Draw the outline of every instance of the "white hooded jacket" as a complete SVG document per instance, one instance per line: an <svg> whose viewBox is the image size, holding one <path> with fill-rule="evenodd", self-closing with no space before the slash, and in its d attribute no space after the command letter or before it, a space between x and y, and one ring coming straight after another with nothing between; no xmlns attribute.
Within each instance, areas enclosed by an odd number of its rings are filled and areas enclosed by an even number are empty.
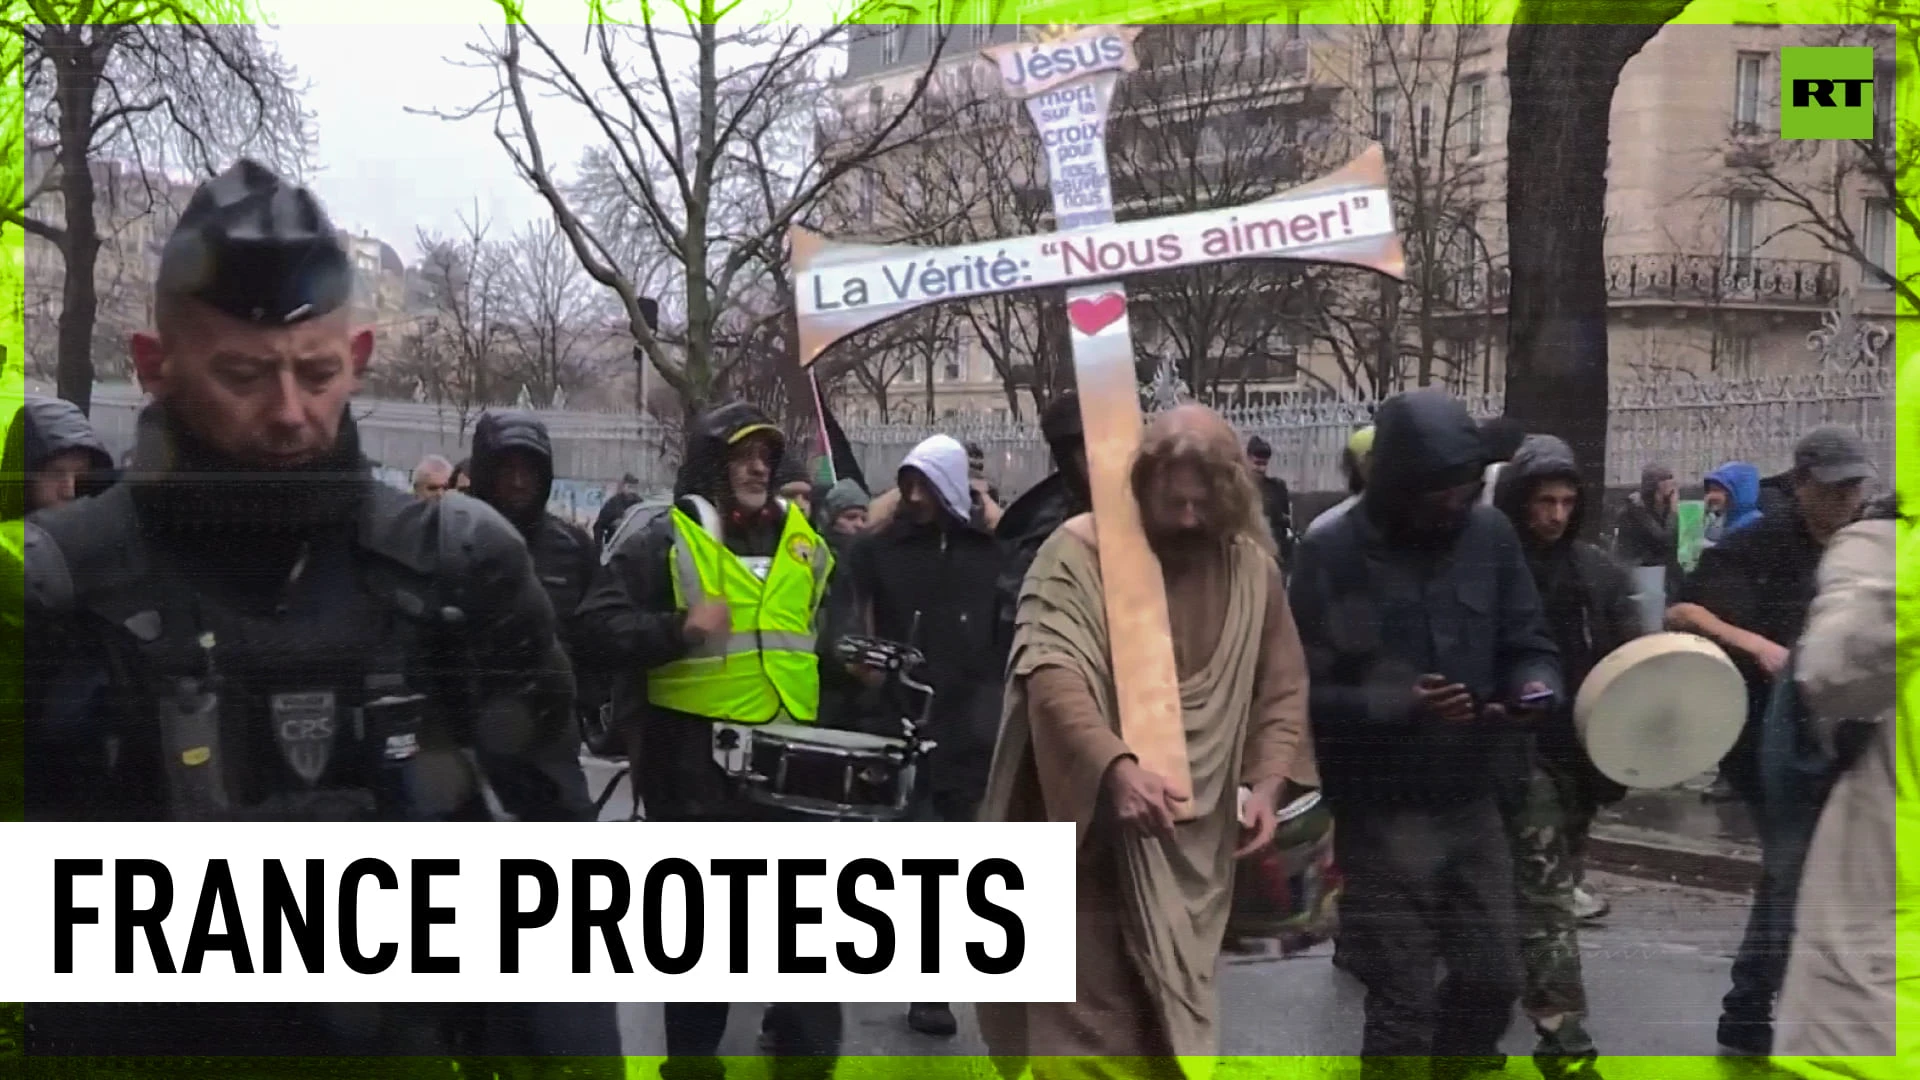
<svg viewBox="0 0 1920 1080"><path fill-rule="evenodd" d="M904 458L900 469L913 468L927 479L948 511L958 520L968 521L972 513L972 500L966 451L960 442L947 435L935 435L926 439L912 449Z"/></svg>

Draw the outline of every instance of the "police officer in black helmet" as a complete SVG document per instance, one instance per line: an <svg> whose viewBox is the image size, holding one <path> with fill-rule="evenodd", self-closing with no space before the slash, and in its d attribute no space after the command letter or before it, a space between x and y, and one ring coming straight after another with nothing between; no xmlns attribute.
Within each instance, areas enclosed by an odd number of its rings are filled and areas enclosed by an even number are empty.
<svg viewBox="0 0 1920 1080"><path fill-rule="evenodd" d="M347 404L371 356L372 334L348 324L349 266L316 198L247 160L197 189L161 255L153 332L134 335L133 362L152 403L143 410L126 481L101 496L53 509L26 526L26 810L31 819L323 821L591 820L571 719L573 678L556 644L555 615L516 530L481 501L454 495L428 503L373 482ZM619 1054L612 1005L383 1006L211 1005L29 1005L27 1043L32 1053L106 1055Z"/></svg>

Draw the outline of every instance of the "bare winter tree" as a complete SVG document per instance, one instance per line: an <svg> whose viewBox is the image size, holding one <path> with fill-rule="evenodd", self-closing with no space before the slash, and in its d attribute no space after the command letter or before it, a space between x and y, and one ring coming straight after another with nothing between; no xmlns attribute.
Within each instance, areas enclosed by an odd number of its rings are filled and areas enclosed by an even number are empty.
<svg viewBox="0 0 1920 1080"><path fill-rule="evenodd" d="M942 70L937 84L927 89L911 121L922 128L922 139L848 173L817 206L809 224L829 234L880 242L938 246L968 244L1047 231L1054 225L1041 154L1021 105L986 84L980 65L957 62ZM992 294L941 307L957 324L942 330L964 330L992 363L1013 417L1021 417L1023 392L1031 401L1035 415L1072 382L1071 359L1066 342L1063 289ZM924 383L925 327L916 326L897 333L873 333L842 343L820 363L823 371L836 373L858 366L853 382L871 392L874 379L885 376L891 401L910 389L891 385L911 367ZM874 350L900 349L896 356Z"/></svg>
<svg viewBox="0 0 1920 1080"><path fill-rule="evenodd" d="M625 6L597 0L588 5L595 18L580 56L526 24L518 0L497 0L510 25L473 50L498 76L497 89L484 100L452 117L491 116L498 141L522 177L542 196L587 274L618 297L636 340L636 358L651 363L689 411L706 407L733 353L719 347L723 318L792 225L840 175L902 145L900 123L919 96L941 51L937 48L892 122L847 142L788 161L773 212L729 219L728 208L754 204L757 180L742 169L746 146L764 138L782 142L819 132L822 143L837 139L838 106L829 83L829 62L849 34L905 6L865 0L834 26L738 25L732 5L710 0L676 0L668 9L647 0ZM562 175L534 120L535 101L561 103L588 119L606 140L583 156L574 175ZM677 348L646 324L643 302L649 290L678 321L685 345Z"/></svg>
<svg viewBox="0 0 1920 1080"><path fill-rule="evenodd" d="M1351 316L1324 327L1346 338L1344 348L1371 347L1376 368L1368 381L1376 392L1397 390L1409 372L1422 387L1440 378L1461 386L1462 367L1485 353L1491 328L1483 314L1500 250L1500 192L1488 169L1487 104L1499 80L1501 60L1486 22L1494 17L1488 0L1347 0L1352 25L1325 29L1340 38L1349 67L1330 76L1344 92L1346 138L1334 166L1370 142L1379 142L1388 154L1390 188L1408 267L1405 282L1348 276L1361 294L1344 304ZM1442 342L1472 342L1473 356L1453 355L1465 345L1442 347Z"/></svg>
<svg viewBox="0 0 1920 1080"><path fill-rule="evenodd" d="M1609 390L1607 296L1604 249L1611 102L1626 63L1686 4L1686 0L1617 0L1608 13L1614 25L1582 24L1591 7L1571 0L1521 0L1506 47L1511 110L1507 136L1507 228L1512 270L1505 410L1529 430L1556 432L1572 446L1587 482L1596 492L1605 482Z"/></svg>
<svg viewBox="0 0 1920 1080"><path fill-rule="evenodd" d="M1143 70L1125 80L1109 137L1118 217L1124 220L1242 205L1279 193L1310 178L1305 167L1328 156L1329 118L1337 90L1309 79L1308 44L1297 23L1270 25L1157 26L1149 28L1138 41ZM1283 375L1276 365L1306 322L1307 311L1299 302L1302 268L1277 262L1249 261L1165 271L1135 279L1129 286L1137 313L1136 352L1146 374L1170 352L1189 387L1205 397Z"/></svg>
<svg viewBox="0 0 1920 1080"><path fill-rule="evenodd" d="M57 386L60 395L89 410L93 378L92 345L98 302L94 275L104 235L96 211L96 168L105 161L129 162L135 175L160 177L170 168L212 175L243 153L298 175L313 147L313 127L293 71L247 22L253 13L245 0L24 0L7 8L3 31L22 40L27 174L4 194L0 217L59 248L64 266L58 337Z"/></svg>
<svg viewBox="0 0 1920 1080"><path fill-rule="evenodd" d="M1728 189L1746 193L1768 207L1766 219L1779 223L1770 235L1754 238L1757 247L1776 236L1790 233L1809 237L1828 253L1860 266L1868 286L1894 290L1909 310L1920 309L1920 270L1903 274L1894 257L1896 237L1909 246L1920 242L1920 202L1913 185L1920 156L1920 117L1894 115L1895 78L1910 79L1920 72L1920 14L1910 5L1880 0L1864 0L1855 6L1862 25L1807 29L1807 45L1868 47L1876 50L1875 129L1871 138L1845 141L1777 139L1778 131L1761 128L1763 117L1778 117L1778 85L1762 81L1757 96L1776 107L1762 110L1729 135L1723 158L1729 170Z"/></svg>
<svg viewBox="0 0 1920 1080"><path fill-rule="evenodd" d="M426 310L402 341L398 359L387 378L422 387L435 406L454 410L459 438L463 438L477 411L489 404L512 400L519 388L503 377L506 357L514 343L507 320L511 247L489 240L487 223L462 217L462 233L452 238L421 231L417 243L423 254L418 272L426 299Z"/></svg>
<svg viewBox="0 0 1920 1080"><path fill-rule="evenodd" d="M506 349L502 374L513 385L526 387L533 401L545 407L555 400L556 391L571 396L599 374L594 365L604 357L597 346L604 342L611 313L604 292L587 276L562 234L550 221L534 222L513 236L504 247L501 271L501 317Z"/></svg>
<svg viewBox="0 0 1920 1080"><path fill-rule="evenodd" d="M940 366L957 351L957 325L961 317L955 306L937 304L856 334L840 347L847 358L843 377L873 404L878 423L939 415L935 377Z"/></svg>

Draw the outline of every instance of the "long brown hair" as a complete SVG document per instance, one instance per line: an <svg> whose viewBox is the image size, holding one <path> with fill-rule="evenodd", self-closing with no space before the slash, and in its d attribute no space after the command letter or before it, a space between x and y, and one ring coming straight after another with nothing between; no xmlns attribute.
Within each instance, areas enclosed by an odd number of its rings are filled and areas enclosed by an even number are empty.
<svg viewBox="0 0 1920 1080"><path fill-rule="evenodd" d="M1203 478L1211 497L1206 522L1226 540L1244 536L1272 555L1277 549L1246 454L1234 429L1214 411L1197 404L1185 404L1155 416L1143 431L1140 446L1130 471L1130 487L1138 505L1144 506L1152 484L1169 469L1181 465L1192 466Z"/></svg>

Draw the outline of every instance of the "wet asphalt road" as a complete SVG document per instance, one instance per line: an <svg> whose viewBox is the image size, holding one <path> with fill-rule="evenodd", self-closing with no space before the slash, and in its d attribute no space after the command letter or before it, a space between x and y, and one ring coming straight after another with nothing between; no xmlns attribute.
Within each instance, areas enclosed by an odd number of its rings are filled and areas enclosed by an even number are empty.
<svg viewBox="0 0 1920 1080"><path fill-rule="evenodd" d="M1591 1030L1604 1056L1712 1055L1715 1051L1714 1025L1747 908L1743 896L1595 873L1588 885L1612 899L1612 914L1582 933ZM1222 1052L1228 1055L1352 1055L1359 1049L1363 993L1358 983L1332 967L1328 946L1298 956L1228 955L1221 978ZM962 1030L954 1039L927 1038L905 1027L905 1004L861 1004L848 1006L845 1052L851 1055L975 1055L985 1053L969 1008L956 1007ZM651 1056L665 1052L658 1004L622 1005L623 1042L628 1055ZM734 1007L722 1054L755 1055L761 1007L752 1004ZM1503 1048L1518 1056L1532 1051L1532 1032L1518 1015ZM602 817L621 821L630 807L623 786ZM596 795L612 772L605 764L589 761L588 775ZM1537 1075L1516 1060L1508 1075Z"/></svg>

